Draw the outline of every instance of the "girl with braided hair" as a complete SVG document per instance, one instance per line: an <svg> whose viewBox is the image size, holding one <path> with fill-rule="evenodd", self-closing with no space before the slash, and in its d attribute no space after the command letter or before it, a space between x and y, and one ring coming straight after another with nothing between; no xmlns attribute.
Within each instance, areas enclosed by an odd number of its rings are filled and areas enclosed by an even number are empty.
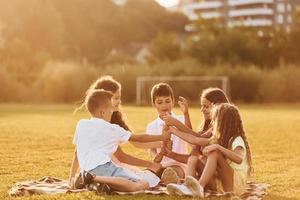
<svg viewBox="0 0 300 200"><path fill-rule="evenodd" d="M174 126L181 131L184 132L190 133L202 138L208 138L204 141L211 137L212 130L211 117L211 112L213 107L221 103L230 103L224 91L218 88L209 87L202 91L200 98L201 110L203 117L203 121L200 126L200 128L198 132L193 131L193 130L174 118L170 116L166 116L164 119L166 124L170 126ZM202 153L203 145L206 145L205 141L202 146L198 145L193 145L191 153L186 155L181 154L177 154L173 152L167 152L165 156L172 158L180 162L187 164L186 176L190 176L199 177L203 171L204 167L203 163L201 162L199 158L202 154ZM186 100L183 98L182 102L185 112L189 114ZM212 180L209 185L209 189L214 190L216 189L216 182ZM187 119L189 120L190 118L188 115ZM188 123L191 124L191 122Z"/></svg>
<svg viewBox="0 0 300 200"><path fill-rule="evenodd" d="M214 108L212 116L213 135L210 139L210 145L206 146L202 151L204 156L201 160L205 166L202 174L199 180L198 180L191 176L187 176L185 182L185 191L183 191L183 187L175 184L168 184L168 191L173 194L184 194L189 193L189 195L204 197L204 189L217 171L218 177L222 183L223 189L226 192L234 192L238 194L242 193L245 187L248 177L252 170L252 165L250 148L247 140L238 108L232 104L222 103ZM198 138L190 134L184 133L170 126L169 131L192 144L203 144L203 138Z"/></svg>

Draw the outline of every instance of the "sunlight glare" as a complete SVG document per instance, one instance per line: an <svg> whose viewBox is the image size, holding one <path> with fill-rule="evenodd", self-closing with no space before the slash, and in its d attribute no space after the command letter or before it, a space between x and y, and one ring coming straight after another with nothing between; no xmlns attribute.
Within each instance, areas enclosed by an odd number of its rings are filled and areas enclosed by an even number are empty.
<svg viewBox="0 0 300 200"><path fill-rule="evenodd" d="M179 0L156 0L161 6L166 7L171 7L176 6L179 2Z"/></svg>

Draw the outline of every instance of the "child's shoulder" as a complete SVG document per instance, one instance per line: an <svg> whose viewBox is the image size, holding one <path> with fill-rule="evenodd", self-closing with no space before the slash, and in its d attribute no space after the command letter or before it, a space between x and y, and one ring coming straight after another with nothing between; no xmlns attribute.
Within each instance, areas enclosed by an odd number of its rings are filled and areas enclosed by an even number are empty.
<svg viewBox="0 0 300 200"><path fill-rule="evenodd" d="M90 118L92 119L80 119L77 123L77 127L80 126L103 126L107 123L103 122L105 121L100 119L94 118Z"/></svg>
<svg viewBox="0 0 300 200"><path fill-rule="evenodd" d="M157 120L158 119L156 119L152 121L147 124L147 128L149 126L154 126L156 124Z"/></svg>
<svg viewBox="0 0 300 200"><path fill-rule="evenodd" d="M232 145L231 145L233 149L239 146L243 147L244 149L245 147L245 142L241 136L239 136L233 139L235 140L232 141Z"/></svg>
<svg viewBox="0 0 300 200"><path fill-rule="evenodd" d="M77 122L77 126L81 126L89 122L91 120L87 119L81 119Z"/></svg>
<svg viewBox="0 0 300 200"><path fill-rule="evenodd" d="M151 121L147 124L147 128L151 128L156 127L156 126L160 120L158 116L157 118Z"/></svg>

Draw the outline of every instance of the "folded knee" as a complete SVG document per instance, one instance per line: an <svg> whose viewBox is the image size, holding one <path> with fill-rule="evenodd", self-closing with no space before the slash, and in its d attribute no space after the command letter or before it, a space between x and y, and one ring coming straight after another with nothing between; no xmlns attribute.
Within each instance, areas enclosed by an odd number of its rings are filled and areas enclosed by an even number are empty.
<svg viewBox="0 0 300 200"><path fill-rule="evenodd" d="M218 158L221 154L220 151L216 150L211 152L208 154L208 157L214 157Z"/></svg>
<svg viewBox="0 0 300 200"><path fill-rule="evenodd" d="M196 156L190 156L188 159L188 164L191 163L196 163L198 161L198 157Z"/></svg>

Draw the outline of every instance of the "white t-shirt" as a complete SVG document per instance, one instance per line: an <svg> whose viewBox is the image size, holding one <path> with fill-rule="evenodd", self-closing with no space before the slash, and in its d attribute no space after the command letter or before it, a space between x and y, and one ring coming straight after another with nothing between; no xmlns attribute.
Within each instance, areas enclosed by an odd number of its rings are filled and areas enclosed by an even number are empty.
<svg viewBox="0 0 300 200"><path fill-rule="evenodd" d="M120 143L128 141L131 135L131 132L125 130L119 126L108 122L102 119L98 118L93 118L89 119L83 119L78 122L73 140L73 144L77 146L77 155L79 163L80 168L87 171L91 170L95 168L100 165L104 164L111 161L111 156L115 153Z"/></svg>
<svg viewBox="0 0 300 200"><path fill-rule="evenodd" d="M242 147L244 150L245 151L243 159L241 164L239 164L232 162L230 164L231 167L236 170L246 172L246 174L248 170L247 155L245 143L241 136L237 136L239 137L236 137L232 143L231 150L234 151L234 149L238 147Z"/></svg>
<svg viewBox="0 0 300 200"><path fill-rule="evenodd" d="M171 136L171 140L173 141L172 151L181 154L187 154L187 143L183 140L176 136L177 135L172 134ZM162 129L164 124L165 124L163 120L159 117L147 125L147 128L146 133L149 134L158 135L162 134ZM184 167L186 166L184 164L164 156L161 162L161 163L163 167L167 167L173 165L180 165ZM183 123L184 123L184 117L181 115L176 115L172 114L172 116ZM160 152L160 150L158 147L157 152Z"/></svg>

